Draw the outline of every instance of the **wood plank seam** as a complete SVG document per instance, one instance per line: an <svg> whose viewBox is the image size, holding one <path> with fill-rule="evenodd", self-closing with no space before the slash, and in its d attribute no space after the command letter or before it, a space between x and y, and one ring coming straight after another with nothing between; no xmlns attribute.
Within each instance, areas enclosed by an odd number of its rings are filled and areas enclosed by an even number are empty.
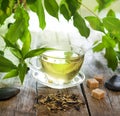
<svg viewBox="0 0 120 116"><path fill-rule="evenodd" d="M87 108L89 116L91 116L91 114L88 103L87 99L83 85L83 83L81 84L80 85L82 92L82 93L84 97Z"/></svg>

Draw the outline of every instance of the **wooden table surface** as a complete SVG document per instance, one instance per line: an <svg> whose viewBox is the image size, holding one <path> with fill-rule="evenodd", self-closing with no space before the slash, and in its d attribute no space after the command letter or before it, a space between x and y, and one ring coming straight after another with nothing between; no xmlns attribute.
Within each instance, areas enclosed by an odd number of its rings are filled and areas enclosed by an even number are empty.
<svg viewBox="0 0 120 116"><path fill-rule="evenodd" d="M102 89L106 92L105 97L104 99L98 100L91 97L91 91L86 85L86 80L89 78L93 78L94 75L101 74L104 76L104 82L108 79L113 75L120 72L119 71L119 70L114 71L114 72L106 66L106 63L102 56L97 54L87 53L85 57L85 60L83 65L82 70L85 74L86 78L83 84L71 88L59 90L50 88L40 84L40 83L31 76L31 72L29 72L26 76L25 82L24 85L19 87L20 89L20 93L16 96L8 100L4 101L0 101L0 116L119 116L120 112L120 92L114 92L105 88L103 83L102 85L101 83L100 88ZM56 113L54 113L50 111L44 106L42 105L37 109L34 108L34 104L38 103L37 102L36 97L37 96L41 94L45 95L52 94L56 93L58 91L63 94L67 94L72 93L79 94L81 99L84 101L85 101L85 105L84 105L80 107L80 111L75 111L77 110L72 109L65 111L59 111Z"/></svg>

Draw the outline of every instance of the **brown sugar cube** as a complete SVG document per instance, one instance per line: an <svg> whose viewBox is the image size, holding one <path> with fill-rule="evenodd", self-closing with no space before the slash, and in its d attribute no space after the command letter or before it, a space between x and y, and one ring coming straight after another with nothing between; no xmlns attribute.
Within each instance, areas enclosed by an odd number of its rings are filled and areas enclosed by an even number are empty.
<svg viewBox="0 0 120 116"><path fill-rule="evenodd" d="M105 91L102 90L98 88L97 88L93 90L92 91L91 96L99 100L100 99L104 98L105 96Z"/></svg>
<svg viewBox="0 0 120 116"><path fill-rule="evenodd" d="M103 83L103 76L101 75L98 75L94 76L94 78L95 79L101 84Z"/></svg>
<svg viewBox="0 0 120 116"><path fill-rule="evenodd" d="M90 89L94 89L99 87L99 82L95 79L91 78L93 79L87 79L87 85Z"/></svg>

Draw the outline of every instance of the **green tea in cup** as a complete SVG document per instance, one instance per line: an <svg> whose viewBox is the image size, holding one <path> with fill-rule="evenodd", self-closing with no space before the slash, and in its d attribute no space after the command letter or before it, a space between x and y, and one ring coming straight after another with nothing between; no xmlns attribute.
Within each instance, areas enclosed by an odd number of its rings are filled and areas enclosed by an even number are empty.
<svg viewBox="0 0 120 116"><path fill-rule="evenodd" d="M84 54L82 53L79 54L75 52L70 51L56 50L52 50L44 52L40 58L40 61L42 65L42 69L47 77L50 81L50 82L54 83L59 84L69 83L79 72L84 60Z"/></svg>

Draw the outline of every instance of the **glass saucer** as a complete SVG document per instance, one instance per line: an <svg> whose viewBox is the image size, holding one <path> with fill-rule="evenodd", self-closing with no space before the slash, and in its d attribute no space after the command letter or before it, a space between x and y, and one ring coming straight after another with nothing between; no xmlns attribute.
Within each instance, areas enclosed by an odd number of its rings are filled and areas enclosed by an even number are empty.
<svg viewBox="0 0 120 116"><path fill-rule="evenodd" d="M58 89L62 89L71 87L76 86L82 83L83 83L83 82L85 78L85 76L83 72L79 72L79 73L74 79L73 78L71 82L63 84L57 84L52 82L48 79L44 73L45 72L32 70L32 76L36 79L42 84L51 88Z"/></svg>

